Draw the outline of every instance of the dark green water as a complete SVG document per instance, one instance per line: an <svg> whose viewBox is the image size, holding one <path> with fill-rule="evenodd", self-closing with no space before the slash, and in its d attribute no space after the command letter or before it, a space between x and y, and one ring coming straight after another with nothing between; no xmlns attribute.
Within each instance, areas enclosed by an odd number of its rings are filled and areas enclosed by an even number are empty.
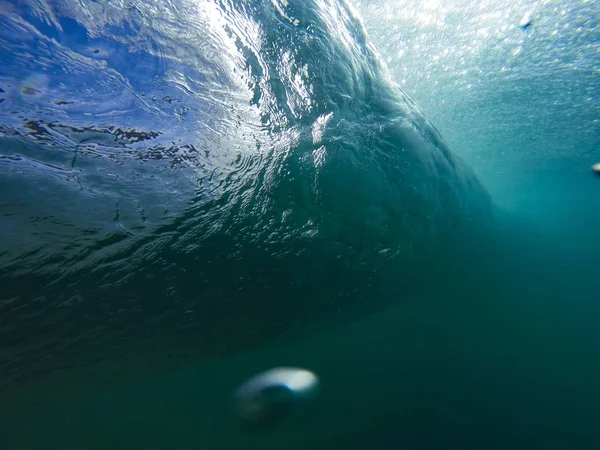
<svg viewBox="0 0 600 450"><path fill-rule="evenodd" d="M439 295L418 299L407 299L394 309L329 332L197 366L150 376L139 373L135 378L109 387L93 388L93 370L63 375L33 391L15 391L5 397L2 423L8 448L91 448L200 448L233 449L237 448L410 449L533 449L596 448L600 441L597 431L600 364L596 354L600 339L597 329L599 280L593 277L580 249L570 249L521 244L532 251L510 265L497 265L492 272L473 272L469 287L447 284ZM314 370L321 378L322 392L317 401L271 429L249 429L238 422L230 409L231 392L241 381L262 369L280 365L296 365ZM553 264L560 257L564 265ZM135 365L135 354L129 362Z"/></svg>

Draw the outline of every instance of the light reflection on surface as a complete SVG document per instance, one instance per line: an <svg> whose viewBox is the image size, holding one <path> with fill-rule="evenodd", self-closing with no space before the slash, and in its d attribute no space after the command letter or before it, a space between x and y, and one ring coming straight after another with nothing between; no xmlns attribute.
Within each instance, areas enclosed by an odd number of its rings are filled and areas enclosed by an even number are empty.
<svg viewBox="0 0 600 450"><path fill-rule="evenodd" d="M367 0L357 0L367 31L390 68L395 80L417 103L439 129L452 148L472 165L500 203L508 204L523 196L517 185L542 168L564 171L564 163L582 173L588 173L590 164L600 156L594 143L600 140L597 118L600 114L598 75L600 71L600 36L597 9L592 1L578 2L562 2L554 0L528 1L487 1L453 0L445 2L402 0L386 2Z"/></svg>

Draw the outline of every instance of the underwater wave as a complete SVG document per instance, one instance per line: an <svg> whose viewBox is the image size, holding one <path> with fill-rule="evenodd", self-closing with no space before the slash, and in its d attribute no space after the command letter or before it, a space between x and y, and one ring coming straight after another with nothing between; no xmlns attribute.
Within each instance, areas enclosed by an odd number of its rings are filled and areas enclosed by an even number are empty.
<svg viewBox="0 0 600 450"><path fill-rule="evenodd" d="M458 262L458 255L488 224L494 211L489 196L469 169L451 153L437 131L391 79L351 6L343 1L98 1L28 1L0 4L0 180L2 190L0 263L1 377L26 379L37 374L135 356L143 367L172 366L175 360L199 360L346 322L415 296Z"/></svg>

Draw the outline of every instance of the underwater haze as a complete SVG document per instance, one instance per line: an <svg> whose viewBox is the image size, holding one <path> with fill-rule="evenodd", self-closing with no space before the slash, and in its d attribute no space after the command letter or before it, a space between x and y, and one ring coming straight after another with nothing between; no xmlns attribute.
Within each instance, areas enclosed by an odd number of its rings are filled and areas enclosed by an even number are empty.
<svg viewBox="0 0 600 450"><path fill-rule="evenodd" d="M123 1L28 0L0 3L0 436L6 449L244 448L279 449L599 449L600 359L600 262L600 178L590 168L600 160L600 66L599 5L594 1L508 1L182 0ZM281 366L309 368L320 380L316 397L287 416L258 428L242 423L232 407L234 391L258 372Z"/></svg>

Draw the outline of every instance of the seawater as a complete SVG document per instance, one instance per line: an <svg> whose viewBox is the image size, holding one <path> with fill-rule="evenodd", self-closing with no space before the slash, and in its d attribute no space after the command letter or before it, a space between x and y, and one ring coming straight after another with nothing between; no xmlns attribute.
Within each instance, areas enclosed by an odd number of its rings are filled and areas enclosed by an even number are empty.
<svg viewBox="0 0 600 450"><path fill-rule="evenodd" d="M382 39L392 28L373 25L372 4L361 4L369 34L352 6L343 2L178 2L4 3L1 7L1 216L1 429L5 448L279 448L368 449L597 448L598 349L598 210L597 181L588 170L598 141L592 110L542 122L549 132L565 121L589 123L575 143L568 132L562 137L561 156L571 148L585 149L585 157L543 158L556 150L556 132L544 140L521 125L536 118L522 110L538 98L524 86L516 96L486 102L466 96L412 94L440 125L451 146L398 86L402 78ZM315 403L267 429L247 429L231 409L231 395L239 384L257 372L280 365L307 367L321 378L321 392ZM470 119L471 127L459 127L433 98L462 104L451 109ZM504 135L484 120L494 109L502 111ZM597 66L589 52L577 60L583 74ZM474 146L497 158L486 162Z"/></svg>

